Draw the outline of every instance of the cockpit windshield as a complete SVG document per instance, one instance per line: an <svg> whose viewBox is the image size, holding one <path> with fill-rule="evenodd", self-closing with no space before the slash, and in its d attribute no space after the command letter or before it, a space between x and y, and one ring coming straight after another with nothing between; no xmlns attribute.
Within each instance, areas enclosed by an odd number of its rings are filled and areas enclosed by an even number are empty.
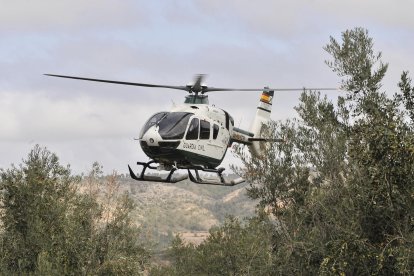
<svg viewBox="0 0 414 276"><path fill-rule="evenodd" d="M158 124L161 119L167 114L169 113L167 112L160 112L155 114L151 117L150 117L142 129L139 137L142 138L145 133L146 133L148 129L154 125Z"/></svg>
<svg viewBox="0 0 414 276"><path fill-rule="evenodd" d="M170 113L166 113L165 116L160 119L157 123L159 127L159 133L162 138L167 140L178 139L182 139L184 136L188 122L193 113L183 112L172 112Z"/></svg>

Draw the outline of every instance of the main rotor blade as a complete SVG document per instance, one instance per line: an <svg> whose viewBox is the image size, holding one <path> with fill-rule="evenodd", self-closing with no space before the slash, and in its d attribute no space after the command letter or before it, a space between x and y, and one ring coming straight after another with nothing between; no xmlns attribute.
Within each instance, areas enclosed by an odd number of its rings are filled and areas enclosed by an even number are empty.
<svg viewBox="0 0 414 276"><path fill-rule="evenodd" d="M47 76L48 76L64 78L80 80L91 81L108 83L125 85L138 86L145 87L166 88L174 89L179 90L190 91L190 88L185 86L177 86L163 85L159 85L143 83L128 82L118 81L107 80L101 79L88 78L69 76L63 75L47 74L43 74Z"/></svg>
<svg viewBox="0 0 414 276"><path fill-rule="evenodd" d="M247 89L241 88L243 89L231 88L220 88L208 87L204 89L203 88L203 92L208 92L227 91L281 91L279 92L286 91L294 91L313 90L322 90L333 91L340 90L337 88L308 88L304 87L300 88L259 88Z"/></svg>
<svg viewBox="0 0 414 276"><path fill-rule="evenodd" d="M205 75L201 74L196 76L195 82L193 85L181 86L162 85L143 83L129 82L108 80L102 79L89 78L70 76L65 75L47 74L43 74L47 76L81 80L99 82L117 84L125 85L146 87L159 88L166 88L186 91L189 92L199 92L204 93L208 92L229 91L291 91L316 90L340 90L336 88L305 88L307 87L299 88L254 88L250 89L242 88L218 88L202 86L202 81Z"/></svg>

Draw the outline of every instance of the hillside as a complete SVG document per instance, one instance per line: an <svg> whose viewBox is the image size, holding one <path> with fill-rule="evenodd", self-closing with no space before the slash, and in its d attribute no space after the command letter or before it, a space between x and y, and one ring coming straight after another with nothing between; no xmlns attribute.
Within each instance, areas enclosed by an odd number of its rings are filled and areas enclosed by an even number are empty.
<svg viewBox="0 0 414 276"><path fill-rule="evenodd" d="M246 196L246 188L249 184L243 184L232 187L227 187L203 185L199 185L185 181L175 184L158 183L148 182L138 182L126 177L119 177L120 192L128 192L136 204L136 210L134 214L136 222L142 227L143 235L147 240L153 242L156 249L162 249L166 248L173 237L179 232L185 239L187 236L189 241L199 242L199 238L205 238L206 234L211 227L220 224L226 216L230 215L240 217L248 217L253 215L256 203Z"/></svg>

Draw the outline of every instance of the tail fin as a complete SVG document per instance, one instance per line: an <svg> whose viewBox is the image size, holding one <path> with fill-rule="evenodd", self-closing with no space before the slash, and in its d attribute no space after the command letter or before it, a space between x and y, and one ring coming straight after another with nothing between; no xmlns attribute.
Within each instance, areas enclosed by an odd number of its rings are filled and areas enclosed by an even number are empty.
<svg viewBox="0 0 414 276"><path fill-rule="evenodd" d="M254 138L264 137L262 136L266 133L263 133L266 126L270 120L271 110L273 97L275 92L268 90L268 87L265 87L261 95L259 104L251 127L250 132L254 134ZM258 141L254 141L249 147L252 155L257 156L262 154L264 150L261 146L262 142Z"/></svg>

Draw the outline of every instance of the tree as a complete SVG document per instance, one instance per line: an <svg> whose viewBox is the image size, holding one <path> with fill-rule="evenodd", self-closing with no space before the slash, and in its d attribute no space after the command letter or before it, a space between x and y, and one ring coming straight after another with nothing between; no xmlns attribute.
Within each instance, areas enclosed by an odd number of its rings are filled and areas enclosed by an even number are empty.
<svg viewBox="0 0 414 276"><path fill-rule="evenodd" d="M64 167L60 164L57 156L44 148L35 146L28 156L19 167L14 166L7 170L0 170L0 194L2 230L0 234L0 255L1 267L0 271L4 274L75 275L117 274L121 273L136 274L141 271L148 259L148 254L138 242L138 229L130 221L129 214L133 208L131 201L128 197L122 196L116 199L114 191L104 189L109 192L107 199L114 202L107 202L113 207L110 214L107 209L110 205L100 202L99 193L93 193L91 189L82 189L80 177L72 176L69 167ZM95 183L99 172L99 165L95 164L91 173L84 182ZM113 177L101 182L105 185L116 186Z"/></svg>
<svg viewBox="0 0 414 276"><path fill-rule="evenodd" d="M260 200L261 206L269 208L281 223L281 229L274 234L275 272L282 274L315 273L376 274L410 274L414 271L412 238L414 226L414 137L412 121L414 92L408 74L404 72L399 84L401 91L391 98L381 91L381 82L387 70L387 65L381 61L381 53L374 52L372 39L363 28L344 31L341 44L331 37L330 42L324 49L334 58L326 63L342 78L342 89L348 92L346 97L339 97L335 106L315 92L303 93L296 109L300 118L292 121L273 123L274 135L285 138L289 143L270 146L266 154L258 158L251 158L243 149L239 149L238 154L244 162L243 176L251 183L250 196Z"/></svg>
<svg viewBox="0 0 414 276"><path fill-rule="evenodd" d="M412 116L412 104L413 94L407 73L403 72L401 80L399 84L401 91L392 98L387 97L386 93L380 91L382 78L385 74L387 66L380 62L381 53L374 55L372 48L372 40L368 36L368 32L360 28L343 33L343 45L339 48L333 39L326 49L335 59L333 70L344 76L348 76L348 81L344 83L344 88L348 90L358 86L363 93L358 93L353 97L356 102L351 110L355 121L349 140L349 163L352 168L352 172L347 181L349 186L362 232L361 237L366 238L368 243L377 252L379 257L375 259L378 271L397 272L408 273L407 268L413 269L413 262L407 260L406 251L402 254L396 254L400 245L404 248L412 244L412 240L408 239L412 234L414 224L412 220L414 214L413 203L414 179L414 133L406 119L407 115ZM345 70L343 64L351 64L351 70ZM360 60L365 66L360 63L352 64L350 60ZM373 64L379 63L377 70L373 71ZM353 49L348 55L344 54L348 48ZM354 49L348 45L357 45Z"/></svg>
<svg viewBox="0 0 414 276"><path fill-rule="evenodd" d="M173 264L171 267L163 268L154 268L151 275L272 275L271 270L272 265L271 244L271 240L269 234L275 226L267 219L263 215L241 223L237 218L228 217L222 226L210 229L210 235L204 242L197 246L190 244L186 244L178 235L173 242L171 253Z"/></svg>

